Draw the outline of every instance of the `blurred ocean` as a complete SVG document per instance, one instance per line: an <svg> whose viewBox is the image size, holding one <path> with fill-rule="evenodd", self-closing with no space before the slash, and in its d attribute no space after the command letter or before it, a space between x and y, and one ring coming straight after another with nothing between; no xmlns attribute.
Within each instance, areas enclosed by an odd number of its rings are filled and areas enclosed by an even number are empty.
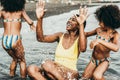
<svg viewBox="0 0 120 80"><path fill-rule="evenodd" d="M55 43L43 43L37 42L36 37L36 36L35 32L31 31L28 24L25 21L23 24L21 35L22 33L22 38L25 51L25 55L27 64L27 66L31 64L35 64L39 66L43 60L50 58L50 59L54 59L54 53L57 45L56 41ZM66 30L66 23L69 18L74 14L78 13L78 10L73 10L73 11L66 13L58 15L52 16L45 18L44 17L43 25L44 33L47 34L51 34L57 32L65 32ZM0 46L0 80L20 80L20 75L19 66L17 66L17 71L16 69L17 76L15 78L11 79L8 78L9 72L9 67L12 59L11 58L3 49L1 45L0 43ZM120 51L118 52L111 52L111 62L109 68L105 74L104 73L106 80L120 80L120 60L119 55L120 57ZM80 73L82 73L88 63L89 62L92 51L89 47L89 44L91 40L95 39L95 36L93 36L88 38L88 44L87 51L83 53L80 54L78 62L78 69ZM89 31L95 29L97 26L98 28L98 23L95 18L93 14L97 7L92 7L88 8L88 13L89 11L90 15L87 20L87 25L85 31ZM0 28L0 42L1 43L2 34L3 32L3 28ZM120 32L120 29L117 29L118 32ZM33 22L36 24L36 21Z"/></svg>

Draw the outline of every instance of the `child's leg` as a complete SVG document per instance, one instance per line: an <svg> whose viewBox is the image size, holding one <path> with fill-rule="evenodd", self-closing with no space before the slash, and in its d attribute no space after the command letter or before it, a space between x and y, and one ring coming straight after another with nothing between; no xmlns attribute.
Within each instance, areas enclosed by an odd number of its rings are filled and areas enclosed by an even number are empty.
<svg viewBox="0 0 120 80"><path fill-rule="evenodd" d="M26 65L24 53L24 50L21 39L19 39L18 41L17 39L15 46L14 51L18 61L20 65L20 69L21 77L24 78L26 77Z"/></svg>
<svg viewBox="0 0 120 80"><path fill-rule="evenodd" d="M83 75L82 76L83 80L85 77L85 79L89 79L93 77L93 73L96 67L96 64L91 61L93 60L91 60L85 69Z"/></svg>
<svg viewBox="0 0 120 80"><path fill-rule="evenodd" d="M96 69L93 74L93 76L95 79L96 80L105 80L103 76L104 72L108 69L109 63L108 61L103 61L105 62L100 63L98 67Z"/></svg>
<svg viewBox="0 0 120 80"><path fill-rule="evenodd" d="M12 78L15 74L16 69L17 65L17 60L14 54L15 54L13 51L9 49L7 50L4 48L9 55L13 58L12 63L10 65L10 75Z"/></svg>
<svg viewBox="0 0 120 80"><path fill-rule="evenodd" d="M11 64L10 67L10 75L11 77L15 76L15 73L17 65L17 60L13 59Z"/></svg>
<svg viewBox="0 0 120 80"><path fill-rule="evenodd" d="M26 72L26 62L24 61L20 61L19 65L20 63L20 73L22 78L25 78L27 73Z"/></svg>

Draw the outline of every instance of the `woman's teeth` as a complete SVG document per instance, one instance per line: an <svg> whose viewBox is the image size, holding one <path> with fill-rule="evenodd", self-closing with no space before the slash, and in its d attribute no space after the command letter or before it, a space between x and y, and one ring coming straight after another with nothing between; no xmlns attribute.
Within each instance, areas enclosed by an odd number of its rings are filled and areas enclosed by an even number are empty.
<svg viewBox="0 0 120 80"><path fill-rule="evenodd" d="M72 25L68 23L67 26L71 27Z"/></svg>

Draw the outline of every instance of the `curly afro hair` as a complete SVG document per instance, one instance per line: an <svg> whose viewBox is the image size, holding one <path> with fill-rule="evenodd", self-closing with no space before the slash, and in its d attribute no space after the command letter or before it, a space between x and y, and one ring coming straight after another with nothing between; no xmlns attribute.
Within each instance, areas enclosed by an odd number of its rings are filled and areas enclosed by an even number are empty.
<svg viewBox="0 0 120 80"><path fill-rule="evenodd" d="M15 12L23 10L25 6L26 0L0 0L1 4L1 6L2 6L4 11L9 12Z"/></svg>
<svg viewBox="0 0 120 80"><path fill-rule="evenodd" d="M95 16L99 22L103 22L105 26L112 28L112 29L116 29L120 27L120 11L118 6L116 5L105 5L101 7L96 10L95 15Z"/></svg>

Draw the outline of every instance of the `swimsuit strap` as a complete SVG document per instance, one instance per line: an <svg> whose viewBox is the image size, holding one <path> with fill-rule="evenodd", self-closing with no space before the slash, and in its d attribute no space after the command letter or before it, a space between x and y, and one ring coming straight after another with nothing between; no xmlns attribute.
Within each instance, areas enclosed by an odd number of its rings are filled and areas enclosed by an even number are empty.
<svg viewBox="0 0 120 80"><path fill-rule="evenodd" d="M3 22L21 22L23 20L19 19L4 19Z"/></svg>

